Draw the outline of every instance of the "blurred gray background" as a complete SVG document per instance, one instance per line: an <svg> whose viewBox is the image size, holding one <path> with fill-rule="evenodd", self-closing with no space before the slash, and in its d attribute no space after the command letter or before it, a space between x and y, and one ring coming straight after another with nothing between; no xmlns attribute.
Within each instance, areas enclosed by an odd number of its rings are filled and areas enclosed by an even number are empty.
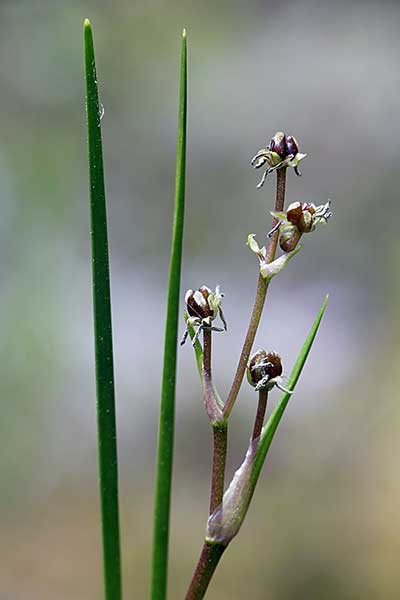
<svg viewBox="0 0 400 600"><path fill-rule="evenodd" d="M153 478L162 355L165 301L173 200L179 51L182 26L187 28L189 48L189 124L186 231L182 288L222 284L230 332L215 336L215 375L221 394L227 394L252 306L258 264L244 243L250 231L261 241L269 226L274 194L273 178L257 191L260 174L250 168L249 159L280 128L296 136L306 157L301 180L288 173L287 199L323 203L332 198L334 216L327 227L306 238L303 250L272 285L256 344L280 351L288 372L327 290L332 296L309 362L276 438L246 522L223 560L209 593L210 600L274 599L285 600L393 600L399 597L400 508L399 441L399 281L396 269L400 259L398 191L400 68L400 6L396 3L349 2L175 1L1 1L0 6L0 269L1 527L0 598L10 600L93 600L102 597L101 548L98 501L96 431L82 35L83 19L89 16L94 29L101 97L104 108L103 129L110 238L120 470L122 546L126 598L145 598L148 592ZM171 549L170 599L182 598L200 549L207 509L211 441L189 344L180 351ZM231 423L229 470L231 476L245 452L255 408L255 393L244 384Z"/></svg>

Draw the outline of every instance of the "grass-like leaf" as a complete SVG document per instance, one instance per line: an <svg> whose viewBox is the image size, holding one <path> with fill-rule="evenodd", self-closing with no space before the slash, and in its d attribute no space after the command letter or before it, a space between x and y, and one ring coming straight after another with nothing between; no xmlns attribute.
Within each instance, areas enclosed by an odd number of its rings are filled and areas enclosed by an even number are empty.
<svg viewBox="0 0 400 600"><path fill-rule="evenodd" d="M120 540L119 535L118 478L117 445L115 411L112 332L107 226L100 115L93 38L90 22L86 19L84 25L84 38L89 164L90 202L94 318L96 377L98 428L99 467L102 525L105 596L106 600L121 600Z"/></svg>
<svg viewBox="0 0 400 600"><path fill-rule="evenodd" d="M184 29L182 38L178 128L176 162L175 203L167 301L167 308L160 413L159 421L155 495L151 595L152 600L165 600L167 589L170 508L174 434L176 373L180 288L185 194L186 148L187 94L187 52L186 33Z"/></svg>
<svg viewBox="0 0 400 600"><path fill-rule="evenodd" d="M252 484L255 486L275 433L291 396L290 394L284 393L275 409L268 420L263 429L256 455L252 475ZM308 335L299 353L289 378L287 386L289 390L294 390L302 371L314 341L320 324L326 308L329 296L327 295L312 326Z"/></svg>

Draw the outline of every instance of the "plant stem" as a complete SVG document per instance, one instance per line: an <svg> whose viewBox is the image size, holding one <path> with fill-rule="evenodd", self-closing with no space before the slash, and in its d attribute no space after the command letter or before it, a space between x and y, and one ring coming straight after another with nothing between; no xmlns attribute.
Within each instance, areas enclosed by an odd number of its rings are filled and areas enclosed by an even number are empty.
<svg viewBox="0 0 400 600"><path fill-rule="evenodd" d="M212 514L214 511L222 502L224 490L225 470L227 450L228 427L227 423L217 423L213 425L213 455L212 474L210 500L209 514Z"/></svg>
<svg viewBox="0 0 400 600"><path fill-rule="evenodd" d="M223 510L221 514L226 513L222 517L225 527L224 540L221 536L221 529L218 533L218 542L206 538L198 564L190 585L186 600L200 600L204 595L221 556L225 549L233 538L238 533L247 513L264 461L285 409L291 396L291 393L284 393L275 409L262 430L261 435L257 437L257 443L251 442L244 461L236 473L230 487L231 494L224 498ZM326 298L299 353L289 379L289 390L294 390L314 341L325 310L327 302ZM215 536L215 529L208 527L207 535ZM217 522L217 529L222 524Z"/></svg>
<svg viewBox="0 0 400 600"><path fill-rule="evenodd" d="M234 405L240 389L247 366L248 361L260 321L266 298L268 285L260 274L259 275L255 300L252 313L247 332L232 385L223 412L225 418L228 418ZM286 167L277 171L277 179L275 209L276 212L282 212L284 208L286 181ZM266 262L272 262L275 257L279 236L278 230L273 233L268 246L266 256ZM272 226L276 225L278 221L275 217Z"/></svg>
<svg viewBox="0 0 400 600"><path fill-rule="evenodd" d="M275 208L275 212L282 212L284 209L285 198L286 184L286 175L288 169L284 168L277 171L276 198ZM271 238L267 249L266 258L266 262L268 263L273 261L275 257L278 242L279 238L279 228L273 234ZM279 219L273 218L272 227L273 229L277 224Z"/></svg>
<svg viewBox="0 0 400 600"><path fill-rule="evenodd" d="M211 368L212 341L212 331L204 329L203 334L203 341L204 339L203 348L203 371L205 376L210 380L212 379Z"/></svg>
<svg viewBox="0 0 400 600"><path fill-rule="evenodd" d="M213 383L212 376L211 358L212 352L212 332L208 330L203 330L203 361L202 372L204 400L207 413L213 429L213 453L211 482L210 503L210 515L222 501L224 489L225 468L227 449L227 439L228 433L227 426L227 422L223 420L222 411L218 405L217 396Z"/></svg>
<svg viewBox="0 0 400 600"><path fill-rule="evenodd" d="M182 256L185 192L186 156L187 87L187 69L186 32L183 30L181 56L180 85L180 95L176 163L176 175L174 217L167 298L167 311L165 331L164 354L159 424L154 513L153 546L151 590L151 600L165 600L167 593L170 506L173 459L175 409L175 393L178 329L180 282Z"/></svg>
<svg viewBox="0 0 400 600"><path fill-rule="evenodd" d="M86 18L84 26L86 93L89 162L91 234L95 350L97 405L99 468L103 544L103 556L105 595L106 600L120 600L122 594L120 556L120 541L118 495L118 470L113 357L111 304L109 270L107 224L100 116L93 38L90 22Z"/></svg>
<svg viewBox="0 0 400 600"><path fill-rule="evenodd" d="M206 411L210 421L213 425L222 421L223 419L223 414L218 402L218 395L213 384L211 363L212 345L212 331L204 329L203 334L203 355L202 376L204 400Z"/></svg>
<svg viewBox="0 0 400 600"><path fill-rule="evenodd" d="M212 577L226 546L219 544L213 544L205 542L195 571L187 593L184 600L201 600L205 594Z"/></svg>
<svg viewBox="0 0 400 600"><path fill-rule="evenodd" d="M220 505L223 499L225 466L227 447L227 421L239 391L244 375L265 302L268 285L260 274L258 281L256 297L251 318L234 380L223 411L218 415L218 406L212 382L211 365L211 332L204 330L203 361L203 380L206 409L213 426L213 459L210 501L210 515ZM185 600L197 600L203 597L225 547L221 545L205 542ZM280 213L284 208L286 177L286 169L277 170L277 181L275 211ZM252 439L259 437L262 428L267 402L267 393L261 392L258 410ZM268 246L266 257L267 262L272 262L275 256L279 235L278 229L273 235ZM274 219L273 226L278 222Z"/></svg>
<svg viewBox="0 0 400 600"><path fill-rule="evenodd" d="M259 390L259 399L257 411L252 435L251 440L253 441L260 437L264 421L267 405L268 396L268 392L266 388Z"/></svg>

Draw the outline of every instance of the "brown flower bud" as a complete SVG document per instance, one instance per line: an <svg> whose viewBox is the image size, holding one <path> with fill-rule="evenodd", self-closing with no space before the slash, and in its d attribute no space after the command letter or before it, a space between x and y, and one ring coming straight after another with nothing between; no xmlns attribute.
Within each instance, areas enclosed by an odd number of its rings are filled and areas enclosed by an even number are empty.
<svg viewBox="0 0 400 600"><path fill-rule="evenodd" d="M277 132L271 140L268 147L270 151L277 153L283 160L288 154L287 150L286 135L282 132Z"/></svg>
<svg viewBox="0 0 400 600"><path fill-rule="evenodd" d="M270 151L277 153L283 160L290 155L294 157L298 154L299 150L297 141L295 137L291 135L287 136L282 132L277 132L271 140L268 147Z"/></svg>
<svg viewBox="0 0 400 600"><path fill-rule="evenodd" d="M289 205L287 210L286 217L289 222L297 226L297 224L302 214L302 203L298 202L294 202Z"/></svg>
<svg viewBox="0 0 400 600"><path fill-rule="evenodd" d="M287 136L286 138L287 154L290 155L296 156L299 152L298 143L295 137L293 136Z"/></svg>
<svg viewBox="0 0 400 600"><path fill-rule="evenodd" d="M312 203L304 203L296 202L289 205L287 212L287 220L298 228L301 233L311 232L313 225L313 217L316 212L316 206Z"/></svg>
<svg viewBox="0 0 400 600"><path fill-rule="evenodd" d="M249 384L258 389L265 387L271 389L276 382L276 378L279 378L282 373L282 365L280 357L276 352L267 352L262 349L252 355L247 368L247 377Z"/></svg>
<svg viewBox="0 0 400 600"><path fill-rule="evenodd" d="M194 291L190 289L186 292L185 299L186 304L188 313L190 317L195 317L200 319L204 319L208 317L213 317L214 311L210 306L208 300L211 290L206 286L201 286L199 289Z"/></svg>
<svg viewBox="0 0 400 600"><path fill-rule="evenodd" d="M285 133L280 131L275 134L266 148L261 148L251 160L251 164L255 169L259 169L267 163L268 167L264 173L260 182L257 187L260 188L263 186L268 174L279 169L293 167L299 177L301 174L298 168L299 162L307 156L299 151L297 140L292 136L286 136Z"/></svg>
<svg viewBox="0 0 400 600"><path fill-rule="evenodd" d="M331 215L330 206L330 200L324 205L316 206L312 203L305 203L295 202L289 205L286 215L282 215L282 223L280 229L280 237L279 242L281 249L285 252L290 252L295 249L303 233L308 233L314 231L317 226L321 223L326 224Z"/></svg>

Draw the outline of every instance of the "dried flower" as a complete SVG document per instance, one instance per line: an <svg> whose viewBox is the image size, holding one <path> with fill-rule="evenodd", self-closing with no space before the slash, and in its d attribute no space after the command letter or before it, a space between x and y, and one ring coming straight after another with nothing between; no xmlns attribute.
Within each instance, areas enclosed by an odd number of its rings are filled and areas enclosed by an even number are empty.
<svg viewBox="0 0 400 600"><path fill-rule="evenodd" d="M187 320L187 325L181 343L182 346L187 338L190 328L196 327L197 329L192 342L194 346L202 329L203 330L222 331L227 329L227 324L222 309L221 304L224 294L220 291L220 287L217 285L215 292L203 284L198 290L189 289L185 295L186 310L189 317ZM223 324L223 329L215 327L210 324L219 315Z"/></svg>
<svg viewBox="0 0 400 600"><path fill-rule="evenodd" d="M210 289L206 286L201 286L198 290L194 291L190 289L186 292L185 299L187 310L190 317L196 317L202 319L206 318L211 317L215 318L214 314L215 310L210 304L208 300L212 293Z"/></svg>
<svg viewBox="0 0 400 600"><path fill-rule="evenodd" d="M296 156L297 155L299 151L298 147L298 143L295 137L293 136L287 136L286 139L287 154L290 155Z"/></svg>
<svg viewBox="0 0 400 600"><path fill-rule="evenodd" d="M299 152L298 143L294 136L287 136L282 132L277 132L271 140L267 148L260 149L258 153L253 158L251 162L252 166L257 169L267 163L268 167L264 173L260 182L257 187L262 187L268 174L278 169L290 167L293 167L297 175L301 177L301 173L298 168L299 163L306 155Z"/></svg>
<svg viewBox="0 0 400 600"><path fill-rule="evenodd" d="M281 377L283 370L281 359L279 355L275 352L266 352L263 348L252 355L247 368L247 378L249 383L258 391L265 388L268 392L275 386L285 392L292 393L281 385L282 378Z"/></svg>
<svg viewBox="0 0 400 600"><path fill-rule="evenodd" d="M286 158L288 155L287 143L285 134L282 132L277 132L270 142L268 146L269 151L277 153L282 160Z"/></svg>
<svg viewBox="0 0 400 600"><path fill-rule="evenodd" d="M308 233L314 231L319 224L326 224L332 213L330 209L330 200L324 205L315 206L313 203L305 203L295 202L289 205L286 213L282 213L272 212L271 214L280 221L279 225L280 237L279 241L281 249L285 252L290 252L295 249L303 233Z"/></svg>

